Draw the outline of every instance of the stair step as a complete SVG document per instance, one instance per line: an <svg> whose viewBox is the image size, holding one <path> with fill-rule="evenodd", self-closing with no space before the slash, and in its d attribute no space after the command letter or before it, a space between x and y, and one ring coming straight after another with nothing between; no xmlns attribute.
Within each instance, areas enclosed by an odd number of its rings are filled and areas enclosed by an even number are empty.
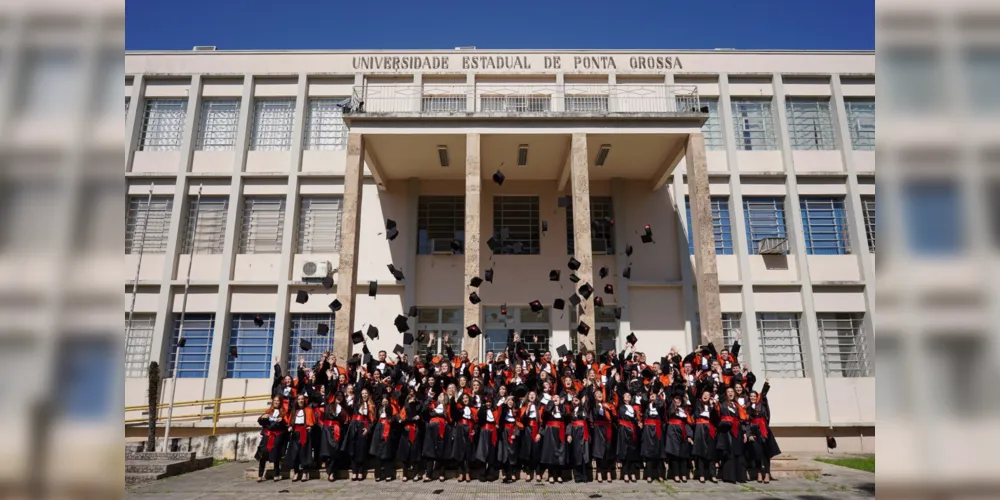
<svg viewBox="0 0 1000 500"><path fill-rule="evenodd" d="M135 486L152 482L167 476L163 473L125 473L125 487Z"/></svg>
<svg viewBox="0 0 1000 500"><path fill-rule="evenodd" d="M197 453L193 452L138 452L126 450L126 455L125 457L127 461L134 460L170 461L186 461L195 459Z"/></svg>
<svg viewBox="0 0 1000 500"><path fill-rule="evenodd" d="M212 466L213 460L211 457L202 458L183 461L147 460L126 460L125 467L125 471L126 475L131 474L158 474L162 477L173 476L207 468Z"/></svg>

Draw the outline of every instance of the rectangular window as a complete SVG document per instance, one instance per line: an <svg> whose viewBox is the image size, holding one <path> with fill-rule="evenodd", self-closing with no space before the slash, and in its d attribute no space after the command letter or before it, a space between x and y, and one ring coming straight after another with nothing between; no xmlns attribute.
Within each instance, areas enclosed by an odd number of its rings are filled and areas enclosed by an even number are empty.
<svg viewBox="0 0 1000 500"><path fill-rule="evenodd" d="M807 255L843 255L848 254L850 249L846 224L846 217L843 198L819 197L800 197L800 204Z"/></svg>
<svg viewBox="0 0 1000 500"><path fill-rule="evenodd" d="M1000 50L995 46L972 46L964 49L962 63L965 70L966 93L970 109L975 113L982 116L995 115L1000 111L1000 91L997 87L996 82L1000 77Z"/></svg>
<svg viewBox="0 0 1000 500"><path fill-rule="evenodd" d="M180 149L182 141L186 118L188 101L184 99L148 99L145 104L140 134L139 151L172 151Z"/></svg>
<svg viewBox="0 0 1000 500"><path fill-rule="evenodd" d="M465 112L467 107L467 99L465 95L423 95L421 105L421 111L425 113L442 113Z"/></svg>
<svg viewBox="0 0 1000 500"><path fill-rule="evenodd" d="M913 181L904 185L903 195L907 241L909 249L917 255L932 256L954 255L960 251L963 245L964 234L962 208L962 199L959 194L959 188L954 182L942 180L930 180L926 181Z"/></svg>
<svg viewBox="0 0 1000 500"><path fill-rule="evenodd" d="M417 254L422 255L427 255L437 252L443 253L452 251L450 245L454 239L464 243L465 217L465 196L420 196L418 202L418 216L417 227L418 231Z"/></svg>
<svg viewBox="0 0 1000 500"><path fill-rule="evenodd" d="M873 151L875 148L875 98L846 98L845 103L846 117L851 136L852 149L856 150L866 150Z"/></svg>
<svg viewBox="0 0 1000 500"><path fill-rule="evenodd" d="M743 201L746 224L747 238L750 254L759 254L757 244L765 238L787 238L787 233L785 219L784 199L779 197L745 197Z"/></svg>
<svg viewBox="0 0 1000 500"><path fill-rule="evenodd" d="M725 150L723 135L723 130L718 107L718 100L715 98L701 98L700 102L702 106L707 106L709 111L709 116L702 128L702 132L704 137L706 150Z"/></svg>
<svg viewBox="0 0 1000 500"><path fill-rule="evenodd" d="M445 347L449 345L456 354L460 353L462 348L464 335L463 316L463 308L425 308L421 307L418 311L415 330L425 336L424 342L414 342L414 353L423 357L425 362L429 356L445 353ZM478 353L470 353L470 358L478 357ZM410 323L415 320L409 319ZM447 342L444 337L448 337Z"/></svg>
<svg viewBox="0 0 1000 500"><path fill-rule="evenodd" d="M536 255L540 254L539 221L539 198L535 196L494 196L494 213L493 220L494 236L499 244L494 254L521 254Z"/></svg>
<svg viewBox="0 0 1000 500"><path fill-rule="evenodd" d="M916 46L899 45L881 50L878 64L880 71L879 79L893 92L883 95L892 110L901 114L923 114L939 110L945 103L950 101L944 78L947 73L942 70L945 55L932 45Z"/></svg>
<svg viewBox="0 0 1000 500"><path fill-rule="evenodd" d="M152 343L153 331L155 320L155 314L133 314L129 326L128 315L126 315L125 350L125 378L146 378Z"/></svg>
<svg viewBox="0 0 1000 500"><path fill-rule="evenodd" d="M185 237L182 253L187 254L221 254L224 249L225 231L228 212L228 197L210 197L202 196L200 200L196 197L190 198Z"/></svg>
<svg viewBox="0 0 1000 500"><path fill-rule="evenodd" d="M148 196L131 196L129 200L125 238L126 254L149 252L150 253L165 253L167 248L173 196L155 196L150 199Z"/></svg>
<svg viewBox="0 0 1000 500"><path fill-rule="evenodd" d="M239 99L223 99L206 99L202 101L196 144L196 150L217 151L235 150L240 104Z"/></svg>
<svg viewBox="0 0 1000 500"><path fill-rule="evenodd" d="M233 314L229 339L229 350L236 348L237 354L235 358L228 351L224 354L227 359L226 378L270 378L272 374L272 353L274 333L274 314L261 314L264 324L258 328L254 322L254 314Z"/></svg>
<svg viewBox="0 0 1000 500"><path fill-rule="evenodd" d="M251 139L250 150L267 151L283 151L290 150L295 107L295 99L262 99L255 102L254 117Z"/></svg>
<svg viewBox="0 0 1000 500"><path fill-rule="evenodd" d="M303 254L326 253L338 253L340 249L342 220L342 197L302 197L298 224L297 253Z"/></svg>
<svg viewBox="0 0 1000 500"><path fill-rule="evenodd" d="M865 196L861 198L864 219L868 242L870 252L875 253L876 243L876 202L874 196Z"/></svg>
<svg viewBox="0 0 1000 500"><path fill-rule="evenodd" d="M550 349L551 326L551 308L545 308L537 313L531 311L529 307L508 307L506 315L501 314L501 307L486 307L482 309L486 325L484 330L485 344L485 352L492 351L496 353L502 353L511 342L514 332L518 332L530 353L536 350L544 352Z"/></svg>
<svg viewBox="0 0 1000 500"><path fill-rule="evenodd" d="M722 313L722 325L723 341L725 348L731 350L733 345L741 333L741 313Z"/></svg>
<svg viewBox="0 0 1000 500"><path fill-rule="evenodd" d="M731 229L729 207L729 198L724 196L722 197L712 197L710 201L711 205L715 251L717 255L733 255L733 243ZM694 255L694 235L692 221L690 197L685 197L688 229L689 252Z"/></svg>
<svg viewBox="0 0 1000 500"><path fill-rule="evenodd" d="M598 197L592 196L590 198L592 254L602 254L613 255L615 251L614 237L613 214L613 202L611 197ZM566 209L567 241L567 250L569 255L573 255L575 251L575 246L573 224L572 202Z"/></svg>
<svg viewBox="0 0 1000 500"><path fill-rule="evenodd" d="M552 97L549 95L483 95L481 98L481 112L519 113L542 112L547 112L551 110Z"/></svg>
<svg viewBox="0 0 1000 500"><path fill-rule="evenodd" d="M290 374L295 378L295 371L299 364L299 357L304 358L306 367L310 368L322 358L324 352L333 350L334 314L290 314L290 327L288 335L288 357L285 365L285 373ZM328 334L321 336L317 334L317 329L320 324L326 324L329 328ZM311 351L301 351L300 345L301 340L308 340L312 345ZM343 360L338 360L338 365L345 366Z"/></svg>
<svg viewBox="0 0 1000 500"><path fill-rule="evenodd" d="M765 376L780 378L803 378L805 375L799 327L799 313L757 313L757 320L758 332L764 368Z"/></svg>
<svg viewBox="0 0 1000 500"><path fill-rule="evenodd" d="M115 360L117 353L111 339L105 336L74 336L59 345L59 355L56 363L57 375L61 389L69 391L55 399L57 415L74 420L101 421L122 410L114 407L115 394L120 375Z"/></svg>
<svg viewBox="0 0 1000 500"><path fill-rule="evenodd" d="M182 322L182 315L176 314L174 318L174 329L170 346L169 368L167 377L173 377L175 373L178 378L207 378L211 357L215 314L184 314ZM178 340L183 336L186 344L182 347L178 347Z"/></svg>
<svg viewBox="0 0 1000 500"><path fill-rule="evenodd" d="M267 197L246 197L244 201L240 239L239 253L252 254L281 253L285 210L285 198Z"/></svg>
<svg viewBox="0 0 1000 500"><path fill-rule="evenodd" d="M607 95L574 95L570 96L566 96L564 101L565 107L565 111L569 112L588 113L607 113L609 100Z"/></svg>
<svg viewBox="0 0 1000 500"><path fill-rule="evenodd" d="M308 117L305 128L305 150L341 150L346 148L347 138L347 128L343 119L342 108L337 104L343 101L343 98L328 98L320 99L309 99Z"/></svg>
<svg viewBox="0 0 1000 500"><path fill-rule="evenodd" d="M832 150L836 149L829 99L786 97L786 114L791 150Z"/></svg>
<svg viewBox="0 0 1000 500"><path fill-rule="evenodd" d="M817 321L822 350L825 372L828 377L872 377L870 361L868 357L862 313L817 313Z"/></svg>
<svg viewBox="0 0 1000 500"><path fill-rule="evenodd" d="M773 108L771 98L760 99L750 98L734 98L731 103L734 126L734 137L737 149L746 151L757 150L777 150Z"/></svg>
<svg viewBox="0 0 1000 500"><path fill-rule="evenodd" d="M616 344L619 328L618 321L614 316L614 308L617 306L609 305L602 307L595 307L595 324L591 325L592 329L590 334L594 336L596 353L605 353L609 350L616 349ZM578 353L578 334L575 329L580 320L577 314L576 308L570 307L570 330L571 342L569 347L574 353ZM556 358L557 356L554 352L552 357Z"/></svg>

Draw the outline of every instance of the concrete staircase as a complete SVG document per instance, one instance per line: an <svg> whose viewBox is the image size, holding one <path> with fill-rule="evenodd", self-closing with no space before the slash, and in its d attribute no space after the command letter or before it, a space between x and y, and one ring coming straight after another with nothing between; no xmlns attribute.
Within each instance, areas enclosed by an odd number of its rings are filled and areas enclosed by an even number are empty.
<svg viewBox="0 0 1000 500"><path fill-rule="evenodd" d="M166 452L141 452L140 448L127 446L125 457L125 486L129 487L154 481L166 477L173 476L206 468L211 467L213 462L212 457L196 458L195 452Z"/></svg>

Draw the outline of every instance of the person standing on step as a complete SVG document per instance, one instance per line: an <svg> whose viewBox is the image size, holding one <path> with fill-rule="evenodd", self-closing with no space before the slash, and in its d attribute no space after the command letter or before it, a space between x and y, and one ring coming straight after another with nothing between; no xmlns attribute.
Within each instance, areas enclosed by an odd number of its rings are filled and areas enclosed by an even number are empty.
<svg viewBox="0 0 1000 500"><path fill-rule="evenodd" d="M422 456L425 462L425 473L424 482L431 482L436 476L440 482L445 482L445 471L444 466L449 457L448 440L448 425L452 421L451 406L447 393L442 392L437 395L437 399L425 409L425 431Z"/></svg>
<svg viewBox="0 0 1000 500"><path fill-rule="evenodd" d="M548 468L548 480L550 484L563 482L562 473L567 460L566 429L570 416L570 410L563 402L561 394L557 393L551 396L551 400L545 408L542 414L544 426L541 432L542 437L541 441L540 458L540 463Z"/></svg>
<svg viewBox="0 0 1000 500"><path fill-rule="evenodd" d="M282 402L282 397L275 395L269 406L258 419L258 423L262 426L261 439L255 457L259 462L257 483L263 482L266 466L269 461L273 466L274 482L281 481L281 460L286 442L288 427L288 418Z"/></svg>
<svg viewBox="0 0 1000 500"><path fill-rule="evenodd" d="M491 469L497 469L497 448L499 432L498 424L500 423L500 411L493 408L492 396L482 397L482 406L478 412L477 425L479 430L473 458L483 466L480 478L481 483L490 479Z"/></svg>
<svg viewBox="0 0 1000 500"><path fill-rule="evenodd" d="M780 454L781 450L770 427L770 411L767 399L767 394L770 388L769 381L766 380L760 394L755 391L750 393L748 412L749 421L748 454L752 461L752 469L755 471L757 482L766 484L771 481L771 459Z"/></svg>
<svg viewBox="0 0 1000 500"><path fill-rule="evenodd" d="M388 481L395 477L394 465L394 454L395 450L392 446L392 424L395 413L394 405L390 401L390 394L383 392L379 406L376 412L377 416L371 440L369 452L376 460L375 471L375 482Z"/></svg>
<svg viewBox="0 0 1000 500"><path fill-rule="evenodd" d="M366 472L365 462L369 452L369 436L374 425L376 411L368 389L363 387L360 392L360 396L355 400L350 423L342 446L342 450L350 460L352 481L362 481Z"/></svg>
<svg viewBox="0 0 1000 500"><path fill-rule="evenodd" d="M591 444L590 431L590 412L587 406L588 400L587 393L582 391L573 397L570 413L570 428L567 433L567 465L571 466L573 470L574 482L581 483L589 481L590 451Z"/></svg>
<svg viewBox="0 0 1000 500"><path fill-rule="evenodd" d="M743 408L736 402L734 389L730 387L724 390L723 400L720 406L720 420L717 435L717 442L716 447L720 462L719 475L724 482L731 483L745 483L747 479L746 466L744 453L748 439L746 429L747 415Z"/></svg>
<svg viewBox="0 0 1000 500"><path fill-rule="evenodd" d="M319 421L320 433L319 453L321 462L325 462L327 478L329 482L335 481L336 467L342 456L341 450L349 419L349 409L345 407L342 393L336 393L333 402L328 403Z"/></svg>
<svg viewBox="0 0 1000 500"><path fill-rule="evenodd" d="M470 465L474 458L478 416L477 409L472 406L470 393L465 392L458 393L459 402L453 411L457 421L454 426L451 447L450 457L458 469L458 482L471 482Z"/></svg>
<svg viewBox="0 0 1000 500"><path fill-rule="evenodd" d="M300 393L296 398L294 407L288 415L288 421L290 435L285 455L285 465L293 476L292 481L309 481L308 473L302 471L312 465L311 430L315 423L313 411L309 406L306 394Z"/></svg>
<svg viewBox="0 0 1000 500"><path fill-rule="evenodd" d="M396 457L402 464L402 482L419 479L422 450L421 421L422 405L418 400L416 393L408 390L406 397L406 401L396 418L402 427L397 449Z"/></svg>
<svg viewBox="0 0 1000 500"><path fill-rule="evenodd" d="M592 441L590 452L596 463L596 479L599 484L605 480L611 484L616 474L616 466L617 452L614 445L615 409L611 404L605 401L603 390L595 390L594 395L594 401L593 406L590 410L590 415L593 431L590 436Z"/></svg>

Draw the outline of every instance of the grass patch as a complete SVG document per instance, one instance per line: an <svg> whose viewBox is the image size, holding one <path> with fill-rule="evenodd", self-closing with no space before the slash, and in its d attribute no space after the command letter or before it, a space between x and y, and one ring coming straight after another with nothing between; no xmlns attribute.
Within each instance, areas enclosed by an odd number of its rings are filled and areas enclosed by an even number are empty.
<svg viewBox="0 0 1000 500"><path fill-rule="evenodd" d="M873 473L875 472L875 456L869 457L843 458L816 458L817 461L825 463Z"/></svg>
<svg viewBox="0 0 1000 500"><path fill-rule="evenodd" d="M216 467L222 465L228 464L234 462L234 460L226 459L213 458L212 465L212 467Z"/></svg>

